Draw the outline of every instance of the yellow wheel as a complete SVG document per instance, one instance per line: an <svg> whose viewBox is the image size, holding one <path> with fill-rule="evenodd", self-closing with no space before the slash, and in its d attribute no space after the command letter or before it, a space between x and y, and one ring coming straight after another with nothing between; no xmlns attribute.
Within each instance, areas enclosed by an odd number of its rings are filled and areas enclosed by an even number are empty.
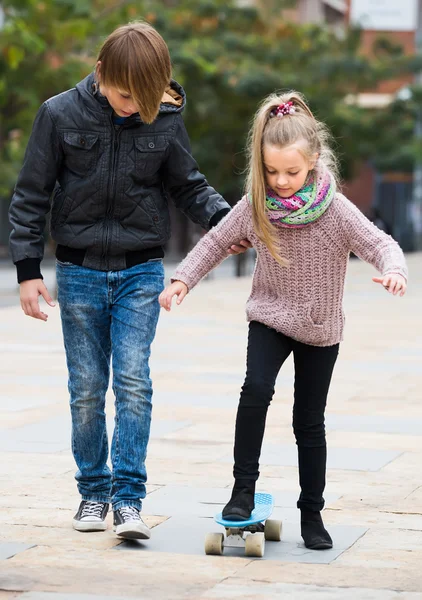
<svg viewBox="0 0 422 600"><path fill-rule="evenodd" d="M265 523L264 530L265 540L272 541L280 541L282 532L282 521L276 520L267 520Z"/></svg>
<svg viewBox="0 0 422 600"><path fill-rule="evenodd" d="M224 547L223 543L224 539L224 535L220 533L210 533L206 535L205 542L205 551L206 555L223 555Z"/></svg>
<svg viewBox="0 0 422 600"><path fill-rule="evenodd" d="M265 548L265 540L264 533L259 532L247 535L245 539L245 555L252 557L263 557Z"/></svg>

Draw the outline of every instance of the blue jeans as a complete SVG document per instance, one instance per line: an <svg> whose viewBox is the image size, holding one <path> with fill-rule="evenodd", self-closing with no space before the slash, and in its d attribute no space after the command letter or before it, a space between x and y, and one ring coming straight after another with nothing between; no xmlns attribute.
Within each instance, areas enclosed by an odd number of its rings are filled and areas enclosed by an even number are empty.
<svg viewBox="0 0 422 600"><path fill-rule="evenodd" d="M153 260L124 270L104 272L90 269L68 263L57 262L57 285L69 378L70 403L72 420L72 451L78 468L76 478L82 499L104 502L112 502L113 510L129 505L141 509L146 492L145 485L147 477L145 463L150 431L152 388L149 366L150 347L154 338L159 314L158 297L163 288L164 271L162 260ZM115 397L115 425L111 448L112 473L107 465L109 448L106 428L105 397L109 384L111 356L113 375L113 390Z"/></svg>

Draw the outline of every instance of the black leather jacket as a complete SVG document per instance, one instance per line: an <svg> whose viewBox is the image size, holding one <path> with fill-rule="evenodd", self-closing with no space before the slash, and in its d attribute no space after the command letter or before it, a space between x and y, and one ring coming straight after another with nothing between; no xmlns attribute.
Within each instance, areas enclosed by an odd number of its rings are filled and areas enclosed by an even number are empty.
<svg viewBox="0 0 422 600"><path fill-rule="evenodd" d="M181 114L185 104L185 92L175 81L171 88L181 96L180 106L162 102L158 118L150 125L144 124L136 113L118 127L113 122L113 112L107 100L96 91L94 76L90 74L74 88L45 101L37 114L10 208L11 233L10 248L13 260L17 266L19 281L41 277L40 266L44 248L43 238L46 216L51 207L51 235L58 245L58 252L77 257L76 263L98 270L120 270L151 256L167 242L170 236L168 197L194 222L207 229L218 222L231 208L207 182L191 154L189 141Z"/></svg>

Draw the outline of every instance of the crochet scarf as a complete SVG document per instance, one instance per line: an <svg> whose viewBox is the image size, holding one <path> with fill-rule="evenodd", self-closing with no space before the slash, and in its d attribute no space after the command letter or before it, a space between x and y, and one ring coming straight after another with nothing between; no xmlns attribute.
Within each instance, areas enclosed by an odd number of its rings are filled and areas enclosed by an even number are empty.
<svg viewBox="0 0 422 600"><path fill-rule="evenodd" d="M321 172L311 171L308 176L303 187L293 195L287 198L280 198L271 188L267 188L266 204L270 221L274 224L279 226L291 228L299 228L304 227L314 222L323 215L330 205L336 193L336 188L334 180L330 173L326 170Z"/></svg>

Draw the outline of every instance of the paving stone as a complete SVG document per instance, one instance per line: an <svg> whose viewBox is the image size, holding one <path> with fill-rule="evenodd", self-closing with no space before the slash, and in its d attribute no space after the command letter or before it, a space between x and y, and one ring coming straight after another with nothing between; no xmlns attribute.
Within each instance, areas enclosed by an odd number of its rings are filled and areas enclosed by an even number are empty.
<svg viewBox="0 0 422 600"><path fill-rule="evenodd" d="M422 432L422 419L391 418L380 415L342 415L331 413L326 413L326 427L327 431L335 430L359 432L369 432L402 434L420 436Z"/></svg>
<svg viewBox="0 0 422 600"><path fill-rule="evenodd" d="M422 340L419 338L415 340L415 346L410 346L406 347L401 345L392 347L387 349L385 353L387 357L392 356L401 359L404 357L409 358L413 358L422 359Z"/></svg>
<svg viewBox="0 0 422 600"><path fill-rule="evenodd" d="M187 392L173 391L165 392L161 390L155 390L153 397L153 406L178 406L176 407L190 406L194 408L201 407L223 408L237 407L239 399L238 395L216 394L206 394L195 392Z"/></svg>
<svg viewBox="0 0 422 600"><path fill-rule="evenodd" d="M15 354L19 354L20 356L23 354L64 354L64 349L63 345L52 346L48 346L44 344L33 344L11 343L0 343L0 353Z"/></svg>
<svg viewBox="0 0 422 600"><path fill-rule="evenodd" d="M421 593L399 592L388 590L378 590L356 587L349 589L341 587L323 587L311 585L276 583L267 584L263 587L262 583L253 581L245 583L237 579L228 579L201 595L198 600L260 600L266 598L273 600L279 599L284 600L325 600L421 600Z"/></svg>
<svg viewBox="0 0 422 600"><path fill-rule="evenodd" d="M340 448L330 447L328 451L327 460L327 469L337 469L371 471L377 471L401 455L401 452L369 449L353 448ZM264 444L260 459L260 464L265 465L292 466L297 466L297 448L293 446L270 444ZM233 462L232 456L225 456L220 460L223 462Z"/></svg>
<svg viewBox="0 0 422 600"><path fill-rule="evenodd" d="M187 516L212 517L224 507L230 496L231 488L207 488L167 485L148 494L144 502L144 511L148 514L172 516ZM286 509L293 509L294 513L294 519L296 519L298 512L296 508L298 493L281 491L275 491L273 494L276 507ZM325 495L326 505L328 506L338 500L339 496L335 494L329 493ZM262 489L258 487L258 491Z"/></svg>
<svg viewBox="0 0 422 600"><path fill-rule="evenodd" d="M28 592L21 596L22 600L127 600L127 596L110 596L87 594L81 594L53 592ZM142 596L141 594L138 598L141 600ZM136 597L131 597L135 600L136 600Z"/></svg>
<svg viewBox="0 0 422 600"><path fill-rule="evenodd" d="M9 452L50 453L61 452L70 448L71 440L71 419L70 415L61 415L47 420L2 432L0 439L0 451ZM151 439L160 438L170 433L189 426L190 421L177 421L153 419L151 429ZM107 428L110 440L111 439L114 426L113 416L107 417Z"/></svg>
<svg viewBox="0 0 422 600"><path fill-rule="evenodd" d="M249 562L242 571L237 573L233 578L240 584L259 582L263 584L263 594L267 584L284 582L296 585L299 582L306 582L306 584L329 588L336 587L344 589L364 588L373 590L411 592L421 593L422 587L422 575L417 567L402 566L401 568L392 568L388 566L373 565L369 562L363 562L357 566L351 566L340 564L336 560L330 565L295 563L286 564L281 562L265 560L256 560ZM355 546L342 554L339 560L348 555L354 553ZM360 600L358 595L355 600Z"/></svg>
<svg viewBox="0 0 422 600"><path fill-rule="evenodd" d="M189 378L193 381L198 381L204 383L208 383L212 384L215 382L226 382L230 383L234 382L238 383L239 387L243 384L244 377L244 373L240 372L232 372L228 373L218 372L212 372L204 370L196 373L189 373Z"/></svg>
<svg viewBox="0 0 422 600"><path fill-rule="evenodd" d="M415 600L422 592L421 497L419 476L422 459L422 383L420 361L422 354L422 254L408 256L412 282L404 299L390 297L370 282L375 269L358 261L350 261L345 303L348 322L328 401L329 469L324 520L336 544L332 552L309 552L301 542L296 501L299 489L295 445L290 432L294 374L291 356L280 371L266 434L260 483L263 491L273 491L277 502L273 517L283 519L282 542L268 542L264 559L250 559L232 549L223 557L205 556L203 546L206 532L223 531L212 518L229 497L232 480L232 434L240 388L244 380L247 328L243 307L250 290L251 278L213 280L200 285L178 309L161 315L151 361L155 391L152 435L147 462L149 481L159 487L150 493L144 504L145 521L154 528L151 541L129 545L117 539L111 528L112 514L108 514L108 531L101 534L80 534L71 528L71 519L79 500L74 479L75 466L70 451L70 416L67 404L67 378L58 308L50 311L47 325L24 317L18 305L0 310L0 447L10 448L0 454L1 503L4 516L0 540L30 549L0 562L0 590L11 594L38 593L40 600L58 600L59 594L81 600L81 595L156 600L258 599L283 597L304 600L311 597L366 600ZM114 396L110 391L107 401L111 410ZM22 452L9 451L14 443ZM38 451L43 443L47 454ZM16 291L15 272L11 270Z"/></svg>
<svg viewBox="0 0 422 600"><path fill-rule="evenodd" d="M359 373L359 375L367 373L370 375L380 374L384 374L388 368L389 364L392 364L384 360L380 361L374 360L369 361L349 360L342 365L347 367L350 371L350 372ZM420 365L416 362L406 362L399 364L398 369L403 375L408 374L420 374ZM393 365L397 368L396 364Z"/></svg>
<svg viewBox="0 0 422 600"><path fill-rule="evenodd" d="M39 385L43 387L52 387L67 388L67 375L61 375L48 374L44 375L34 374L29 375L21 374L17 383L16 377L6 376L2 376L1 383L2 386L10 385L12 386L17 384L26 386L29 388L35 385Z"/></svg>
<svg viewBox="0 0 422 600"><path fill-rule="evenodd" d="M0 583L2 592L11 593L17 593L22 592L27 590L31 590L34 584L34 580L29 576L25 575L21 573L10 573L11 569L10 567L12 563L11 561L7 563L7 570L5 570L3 566L6 563L0 563Z"/></svg>
<svg viewBox="0 0 422 600"><path fill-rule="evenodd" d="M146 549L153 552L166 552L180 554L204 555L204 541L207 533L223 533L224 529L215 523L212 518L202 518L186 516L175 516L168 519L156 527L150 540L146 542L135 541L125 542L113 549L118 551ZM335 525L329 528L334 541L334 548L323 552L308 550L301 540L299 523L283 522L282 542L265 542L265 559L287 562L329 564L357 541L366 532L366 528L354 527L347 527ZM236 548L225 548L224 555L231 556L244 556L244 550ZM275 519L282 518L282 512L276 509L270 517Z"/></svg>
<svg viewBox="0 0 422 600"><path fill-rule="evenodd" d="M11 412L17 412L27 410L32 408L36 408L48 406L57 403L57 398L39 396L35 396L31 393L26 394L28 395L13 397L4 395L0 395L0 411Z"/></svg>
<svg viewBox="0 0 422 600"><path fill-rule="evenodd" d="M5 560L10 558L21 552L23 552L28 549L35 546L16 542L0 542L0 560Z"/></svg>

